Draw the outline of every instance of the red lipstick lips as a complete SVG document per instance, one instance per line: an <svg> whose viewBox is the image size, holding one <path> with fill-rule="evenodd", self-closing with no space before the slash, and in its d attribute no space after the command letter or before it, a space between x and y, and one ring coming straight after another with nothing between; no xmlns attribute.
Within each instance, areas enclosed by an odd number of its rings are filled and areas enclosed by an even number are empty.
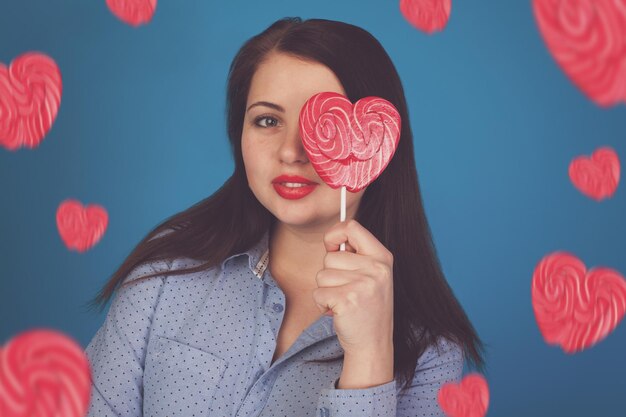
<svg viewBox="0 0 626 417"><path fill-rule="evenodd" d="M275 178L272 182L275 190L282 198L293 200L302 198L311 193L318 184L301 176L283 174ZM306 184L304 185L290 186L285 183Z"/></svg>

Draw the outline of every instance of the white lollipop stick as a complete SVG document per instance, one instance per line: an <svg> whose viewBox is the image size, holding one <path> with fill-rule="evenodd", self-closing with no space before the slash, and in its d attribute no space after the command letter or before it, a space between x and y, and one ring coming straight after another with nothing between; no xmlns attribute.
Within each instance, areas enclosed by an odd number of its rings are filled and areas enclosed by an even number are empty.
<svg viewBox="0 0 626 417"><path fill-rule="evenodd" d="M346 215L346 187L342 185L341 190L341 198L340 217L340 221L345 221ZM345 251L345 242L340 244L340 251Z"/></svg>

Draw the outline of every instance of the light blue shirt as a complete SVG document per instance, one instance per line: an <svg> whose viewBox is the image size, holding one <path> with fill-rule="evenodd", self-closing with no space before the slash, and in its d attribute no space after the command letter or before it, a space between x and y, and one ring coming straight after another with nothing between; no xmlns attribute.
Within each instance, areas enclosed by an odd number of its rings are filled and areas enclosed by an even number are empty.
<svg viewBox="0 0 626 417"><path fill-rule="evenodd" d="M319 364L303 362L312 359L337 358L343 353L333 325L333 317L324 315L302 332L292 346L270 366L284 314L285 295L268 270L268 231L262 239L247 251L230 256L220 265L205 271L178 276L161 276L133 283L116 291L104 322L85 350L91 365L93 380L88 417L128 416L297 417L340 417L445 416L437 401L438 390L444 382L460 382L463 365L463 353L459 346L440 338L438 353L435 345L430 346L418 360L415 376L408 391L399 396L400 383L392 382L363 389L334 389L341 372L343 360ZM169 263L159 262L138 266L124 280L129 281L148 273L200 265L199 261L182 258Z"/></svg>

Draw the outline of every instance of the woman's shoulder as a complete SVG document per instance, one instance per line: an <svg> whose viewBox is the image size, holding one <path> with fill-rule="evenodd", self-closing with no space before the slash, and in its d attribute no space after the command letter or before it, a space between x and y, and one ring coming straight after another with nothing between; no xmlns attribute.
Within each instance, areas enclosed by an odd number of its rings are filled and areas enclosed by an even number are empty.
<svg viewBox="0 0 626 417"><path fill-rule="evenodd" d="M428 345L418 360L418 368L430 367L453 361L462 363L464 359L464 352L462 346L450 339L443 336L438 336L435 341Z"/></svg>
<svg viewBox="0 0 626 417"><path fill-rule="evenodd" d="M137 266L135 271L133 271L127 279L131 280L135 279L140 275L157 273L162 274L163 280L168 283L173 282L182 282L182 278L186 279L203 276L215 269L215 267L199 268L201 270L188 272L185 270L196 268L207 263L203 260L198 260L182 256L179 257L147 262ZM157 239L175 231L174 229L169 228L159 232L149 240Z"/></svg>
<svg viewBox="0 0 626 417"><path fill-rule="evenodd" d="M141 279L149 275L160 274L154 278L158 278L161 277L161 280L164 280L167 273L171 270L172 264L172 260L158 260L154 261L150 261L142 262L133 267L133 268L126 276L123 281L123 285L145 281Z"/></svg>

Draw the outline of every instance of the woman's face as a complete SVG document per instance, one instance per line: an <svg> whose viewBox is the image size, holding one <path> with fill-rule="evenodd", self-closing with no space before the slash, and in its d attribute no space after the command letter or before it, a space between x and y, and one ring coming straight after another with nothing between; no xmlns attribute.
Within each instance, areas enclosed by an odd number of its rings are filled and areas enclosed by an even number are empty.
<svg viewBox="0 0 626 417"><path fill-rule="evenodd" d="M306 62L285 54L273 53L259 67L253 76L247 100L242 137L242 152L248 183L256 198L282 223L301 228L324 231L340 220L341 188L333 189L320 178L309 161L299 131L299 113L305 102L313 95L325 91L346 94L334 73L327 67L316 62ZM272 181L282 174L300 176L315 183L314 190L302 198L290 199L281 195ZM346 191L346 219L353 218L365 189L355 193Z"/></svg>

